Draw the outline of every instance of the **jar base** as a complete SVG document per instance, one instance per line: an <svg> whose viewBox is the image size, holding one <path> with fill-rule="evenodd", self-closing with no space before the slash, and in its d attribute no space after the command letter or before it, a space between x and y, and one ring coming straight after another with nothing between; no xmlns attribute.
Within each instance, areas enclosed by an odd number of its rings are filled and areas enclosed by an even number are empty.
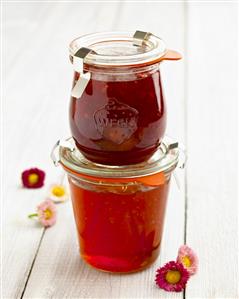
<svg viewBox="0 0 239 299"><path fill-rule="evenodd" d="M131 165L141 163L148 160L155 152L158 148L160 145L160 143L152 147L146 149L134 150L132 152L128 151L103 151L97 150L87 149L78 144L75 139L75 142L77 147L85 158L90 161L99 164L105 165L116 166Z"/></svg>
<svg viewBox="0 0 239 299"><path fill-rule="evenodd" d="M158 256L158 255L153 256L149 259L142 263L141 264L141 265L136 268L134 268L126 270L121 270L119 268L115 267L114 270L112 266L110 270L109 267L105 266L105 267L95 263L92 263L88 257L81 254L80 255L81 257L86 264L93 268L102 272L116 274L129 274L139 272L147 269L148 268L157 260Z"/></svg>

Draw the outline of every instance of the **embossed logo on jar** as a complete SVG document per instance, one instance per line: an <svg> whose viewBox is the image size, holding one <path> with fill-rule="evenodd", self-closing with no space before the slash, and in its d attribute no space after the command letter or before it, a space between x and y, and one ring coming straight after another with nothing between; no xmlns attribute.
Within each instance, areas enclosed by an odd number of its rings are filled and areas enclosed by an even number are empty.
<svg viewBox="0 0 239 299"><path fill-rule="evenodd" d="M137 110L131 107L126 104L120 102L113 98L109 100L107 104L95 112L94 117L96 127L98 131L104 138L113 142L117 144L120 144L127 140L134 134L137 129L138 114L139 114Z"/></svg>

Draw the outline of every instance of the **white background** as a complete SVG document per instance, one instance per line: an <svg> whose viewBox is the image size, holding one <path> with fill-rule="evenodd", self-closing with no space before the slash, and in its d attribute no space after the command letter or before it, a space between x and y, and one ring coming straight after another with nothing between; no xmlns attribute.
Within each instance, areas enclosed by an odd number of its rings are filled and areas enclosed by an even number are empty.
<svg viewBox="0 0 239 299"><path fill-rule="evenodd" d="M114 2L94 2L2 1L3 31L3 172L3 298L238 298L238 246L237 139L238 135L237 126L237 7L236 2L224 1L176 2L128 1ZM72 73L72 67L68 58L68 45L71 40L83 34L103 30L139 30L152 32L165 40L167 47L180 51L184 57L183 61L162 63L161 69L168 110L168 124L167 133L185 144L188 154L186 173L179 172L181 186L179 190L173 180L169 198L163 242L160 257L154 265L143 272L129 275L114 275L99 272L85 265L79 257L75 230L70 201L58 207L58 223L47 231L26 218L44 198L51 183L61 181L62 170L54 168L49 156L53 144L59 139L70 135L68 124L68 110ZM199 273L191 279L185 293L171 294L158 289L154 283L155 270L166 262L176 258L178 247L185 242L198 253L200 264ZM23 169L37 166L47 171L46 186L40 190L25 190L21 188L20 175Z"/></svg>

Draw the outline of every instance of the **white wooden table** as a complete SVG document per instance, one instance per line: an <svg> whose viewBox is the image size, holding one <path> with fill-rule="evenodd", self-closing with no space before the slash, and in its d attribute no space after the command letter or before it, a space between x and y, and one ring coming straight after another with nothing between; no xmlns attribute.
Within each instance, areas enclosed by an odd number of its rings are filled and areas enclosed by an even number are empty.
<svg viewBox="0 0 239 299"><path fill-rule="evenodd" d="M238 298L238 242L237 143L236 109L237 103L237 40L236 31L237 9L236 3L226 2L139 2L81 2L19 1L11 2L3 1L3 120L3 169L2 173L3 189L3 259L3 289L2 298L173 298ZM153 266L142 272L129 275L114 275L99 272L89 267L79 258L76 235L70 201L58 207L58 222L54 227L45 230L26 217L45 196L48 185L61 179L62 173L59 168L54 168L49 156L53 144L59 139L70 135L68 124L68 110L72 71L68 58L68 44L74 38L86 33L105 30L138 30L151 31L162 37L170 48L176 49L183 53L184 59L180 62L166 62L161 65L168 110L168 134L185 143L188 153L187 171L180 174L181 190L173 182L169 198L163 242L160 257ZM186 243L198 253L200 264L199 273L191 279L184 293L167 293L157 288L154 283L155 270L166 262L175 259L179 245ZM20 175L23 169L37 166L47 171L46 187L39 190L25 190L20 187Z"/></svg>

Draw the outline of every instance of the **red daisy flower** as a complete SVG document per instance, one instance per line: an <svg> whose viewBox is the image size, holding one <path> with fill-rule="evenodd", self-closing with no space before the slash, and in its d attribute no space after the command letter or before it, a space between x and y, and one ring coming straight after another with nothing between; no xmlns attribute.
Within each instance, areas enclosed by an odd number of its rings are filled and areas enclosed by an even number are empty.
<svg viewBox="0 0 239 299"><path fill-rule="evenodd" d="M22 182L24 187L29 188L39 188L43 186L44 185L45 173L45 172L37 168L32 168L22 172Z"/></svg>
<svg viewBox="0 0 239 299"><path fill-rule="evenodd" d="M157 270L156 278L155 279L156 283L158 286L166 291L173 292L178 292L182 291L185 287L188 280L190 276L188 271L186 270L182 264L174 261L170 261L162 267Z"/></svg>

